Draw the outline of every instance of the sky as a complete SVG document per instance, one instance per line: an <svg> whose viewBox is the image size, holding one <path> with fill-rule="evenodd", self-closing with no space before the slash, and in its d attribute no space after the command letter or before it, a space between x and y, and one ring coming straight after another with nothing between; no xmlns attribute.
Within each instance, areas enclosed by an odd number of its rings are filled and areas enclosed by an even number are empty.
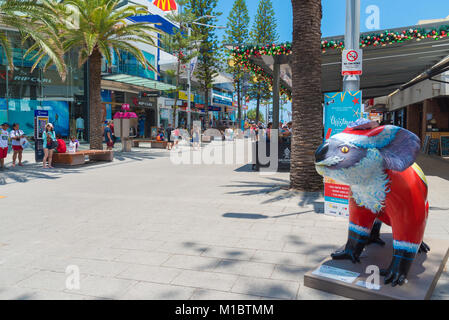
<svg viewBox="0 0 449 320"><path fill-rule="evenodd" d="M419 20L430 19L439 19L449 16L449 0L444 0L361 0L361 32L365 32L370 31L366 23L371 14L365 12L368 7L374 5L379 8L379 29L388 29L398 27L405 27L417 24ZM343 35L345 31L345 14L346 0L322 0L323 8L322 31L323 37L327 37ZM292 37L292 9L291 0L272 0L274 10L276 15L279 38L280 42L291 41ZM219 0L217 10L223 13L219 18L218 25L226 26L227 19L232 8L234 0ZM251 21L250 26L252 26L257 10L259 0L246 0L247 5ZM217 31L220 41L224 32L222 29ZM283 119L287 119L286 114ZM251 103L250 108L254 107Z"/></svg>

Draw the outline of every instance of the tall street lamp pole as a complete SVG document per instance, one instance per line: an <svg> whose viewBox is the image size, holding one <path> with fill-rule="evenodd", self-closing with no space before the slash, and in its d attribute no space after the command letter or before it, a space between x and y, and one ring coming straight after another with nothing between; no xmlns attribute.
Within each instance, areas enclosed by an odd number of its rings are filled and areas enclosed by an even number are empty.
<svg viewBox="0 0 449 320"><path fill-rule="evenodd" d="M188 80L187 78L188 84L188 93L187 112L187 127L190 133L191 125L191 61L189 61L187 73ZM189 26L188 31L188 36L190 40L191 33L191 29ZM189 52L186 54L190 55L190 49Z"/></svg>
<svg viewBox="0 0 449 320"><path fill-rule="evenodd" d="M189 131L191 128L191 63L189 60L188 71L187 69L188 85L188 93L187 112L187 126ZM225 27L221 26L216 26L197 22L198 20L206 18L214 18L217 16L206 15L198 18L192 22L190 23L192 24L209 27L212 28L221 29L225 29ZM191 33L191 28L189 25L188 30L188 36L190 39ZM208 101L205 101L205 108L208 108ZM190 55L190 52L188 52L188 55ZM209 119L206 120L209 121Z"/></svg>
<svg viewBox="0 0 449 320"><path fill-rule="evenodd" d="M360 0L346 0L346 21L345 44L345 49L352 50L360 48ZM360 88L360 75L350 75L348 76L344 76L343 81L343 91L358 91Z"/></svg>

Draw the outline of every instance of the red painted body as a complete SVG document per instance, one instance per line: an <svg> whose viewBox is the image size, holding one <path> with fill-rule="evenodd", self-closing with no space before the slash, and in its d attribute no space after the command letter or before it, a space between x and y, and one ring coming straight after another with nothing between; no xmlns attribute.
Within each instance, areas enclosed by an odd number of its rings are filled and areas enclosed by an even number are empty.
<svg viewBox="0 0 449 320"><path fill-rule="evenodd" d="M355 224L370 229L377 218L386 224L391 226L394 240L408 242L418 244L422 242L428 214L429 206L427 200L427 194L428 190L427 186L412 166L402 172L386 170L389 181L387 185L390 191L386 195L384 208L377 214L366 208L358 206L351 196L349 205L350 215L350 221Z"/></svg>

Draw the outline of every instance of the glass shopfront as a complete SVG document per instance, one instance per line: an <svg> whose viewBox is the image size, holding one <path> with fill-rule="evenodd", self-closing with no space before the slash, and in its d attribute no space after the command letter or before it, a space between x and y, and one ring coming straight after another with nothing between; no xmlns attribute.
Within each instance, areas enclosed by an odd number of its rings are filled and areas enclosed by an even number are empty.
<svg viewBox="0 0 449 320"><path fill-rule="evenodd" d="M23 57L27 49L27 43L23 44L17 32L7 31L13 47L14 69L10 70L4 55L0 53L0 122L18 123L27 136L32 136L34 132L34 110L48 110L51 122L55 127L56 133L66 137L76 132L76 119L80 117L87 121L87 100L85 96L85 75L84 68L78 68L77 63L78 59L76 53L73 52L67 55L66 60L68 72L66 81L62 81L55 67L50 67L47 71L43 70L44 61L32 71L33 61Z"/></svg>
<svg viewBox="0 0 449 320"><path fill-rule="evenodd" d="M139 117L136 119L131 119L130 123L131 129L130 135L134 137L136 136L141 137L151 137L151 127L156 127L158 122L157 115L157 98L153 97L142 97L135 93L116 91L103 89L101 94L103 107L103 121L111 120L116 112L120 112L123 104L128 104L130 107L130 112L134 112Z"/></svg>

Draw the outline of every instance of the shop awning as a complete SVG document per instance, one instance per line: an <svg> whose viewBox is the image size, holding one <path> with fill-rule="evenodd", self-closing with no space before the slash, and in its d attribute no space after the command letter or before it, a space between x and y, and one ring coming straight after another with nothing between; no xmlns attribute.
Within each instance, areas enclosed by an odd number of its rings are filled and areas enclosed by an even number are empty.
<svg viewBox="0 0 449 320"><path fill-rule="evenodd" d="M124 74L117 74L113 75L102 76L105 81L106 80L119 82L142 87L155 90L162 91L175 90L176 86L164 83L156 80L135 76L128 75Z"/></svg>

